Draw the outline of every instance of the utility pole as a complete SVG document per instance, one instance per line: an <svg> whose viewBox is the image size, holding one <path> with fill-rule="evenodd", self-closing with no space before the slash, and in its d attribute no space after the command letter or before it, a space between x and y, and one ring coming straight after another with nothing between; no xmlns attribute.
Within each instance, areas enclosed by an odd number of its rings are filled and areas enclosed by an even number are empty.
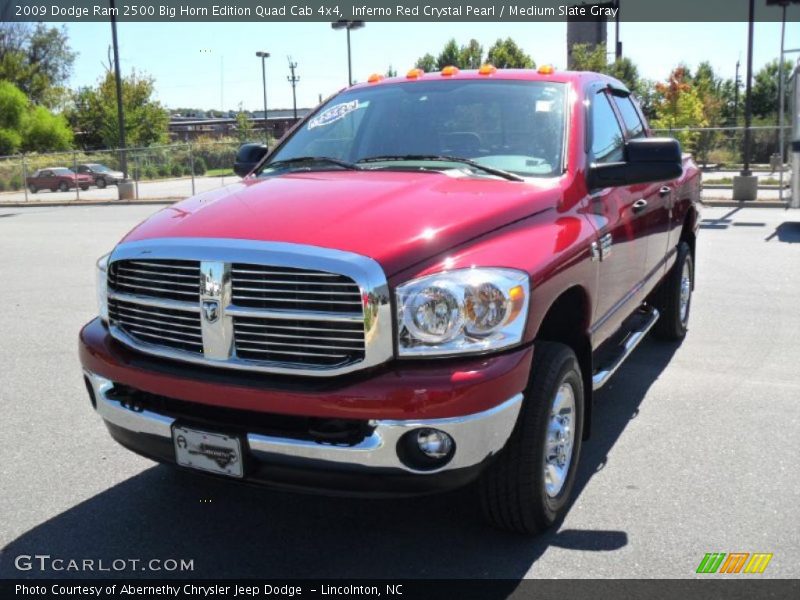
<svg viewBox="0 0 800 600"><path fill-rule="evenodd" d="M735 78L734 101L734 126L738 126L738 115L739 95L740 79L739 75L740 67L740 62L738 59L736 65Z"/></svg>
<svg viewBox="0 0 800 600"><path fill-rule="evenodd" d="M292 62L291 56L288 57L289 67L291 72L291 76L287 76L287 81L291 84L292 88L293 98L293 117L296 122L298 117L297 114L296 89L296 85L300 80L299 76L295 76L295 70L298 65L296 62Z"/></svg>
<svg viewBox="0 0 800 600"><path fill-rule="evenodd" d="M620 40L620 0L615 0L614 5L616 9L615 24L615 60L618 61L622 59L622 44Z"/></svg>
<svg viewBox="0 0 800 600"><path fill-rule="evenodd" d="M128 179L127 165L125 131L124 114L122 96L122 85L120 71L118 43L117 35L115 1L109 0L111 17L110 15L112 30L112 38L114 61L116 92L117 100L118 126L118 136L120 148L120 164L124 179Z"/></svg>
<svg viewBox="0 0 800 600"><path fill-rule="evenodd" d="M267 101L266 73L265 68L265 60L270 57L270 52L259 51L255 53L257 57L261 58L262 68L263 99L264 117L264 143L268 144L268 124Z"/></svg>

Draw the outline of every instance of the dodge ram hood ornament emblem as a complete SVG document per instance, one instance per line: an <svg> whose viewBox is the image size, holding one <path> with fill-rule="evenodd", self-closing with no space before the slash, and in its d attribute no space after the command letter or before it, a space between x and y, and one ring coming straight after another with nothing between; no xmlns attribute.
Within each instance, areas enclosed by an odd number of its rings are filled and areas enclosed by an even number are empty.
<svg viewBox="0 0 800 600"><path fill-rule="evenodd" d="M218 320L220 311L220 306L218 301L211 300L207 301L203 301L202 305L202 309L203 315L206 321L210 323L214 323Z"/></svg>

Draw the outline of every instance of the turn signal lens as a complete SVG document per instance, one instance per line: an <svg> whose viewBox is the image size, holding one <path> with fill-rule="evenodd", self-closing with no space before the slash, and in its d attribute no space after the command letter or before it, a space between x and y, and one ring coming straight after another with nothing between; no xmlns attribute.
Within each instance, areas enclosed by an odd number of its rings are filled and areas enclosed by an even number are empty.
<svg viewBox="0 0 800 600"><path fill-rule="evenodd" d="M384 78L384 76L378 73L375 73L370 75L368 79L368 83L376 83L382 81Z"/></svg>
<svg viewBox="0 0 800 600"><path fill-rule="evenodd" d="M480 67L480 68L478 72L480 75L489 75L494 74L497 70L497 69L494 65L490 64L485 64Z"/></svg>
<svg viewBox="0 0 800 600"><path fill-rule="evenodd" d="M451 76L456 75L459 71L459 69L455 66L450 65L445 67L441 70L441 75L444 76Z"/></svg>
<svg viewBox="0 0 800 600"><path fill-rule="evenodd" d="M406 77L409 79L416 79L422 77L425 73L423 69L419 68L414 68L410 70L407 73Z"/></svg>
<svg viewBox="0 0 800 600"><path fill-rule="evenodd" d="M544 75L549 75L553 74L555 70L553 66L551 65L544 65L540 67L539 66L538 73Z"/></svg>

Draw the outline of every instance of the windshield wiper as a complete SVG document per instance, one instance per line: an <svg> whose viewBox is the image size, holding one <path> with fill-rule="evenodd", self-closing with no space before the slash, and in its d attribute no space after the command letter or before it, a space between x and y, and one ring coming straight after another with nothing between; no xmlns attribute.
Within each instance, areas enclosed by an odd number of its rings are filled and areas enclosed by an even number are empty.
<svg viewBox="0 0 800 600"><path fill-rule="evenodd" d="M263 166L263 169L273 168L288 167L295 165L300 165L306 163L325 163L335 165L344 169L351 170L360 170L361 168L356 164L335 158L322 156L303 156L274 161Z"/></svg>
<svg viewBox="0 0 800 600"><path fill-rule="evenodd" d="M524 178L513 173L493 167L487 166L473 160L461 157L437 155L389 155L369 157L359 160L357 164L377 162L404 161L429 161L452 162L463 164L484 172L513 181L525 181Z"/></svg>

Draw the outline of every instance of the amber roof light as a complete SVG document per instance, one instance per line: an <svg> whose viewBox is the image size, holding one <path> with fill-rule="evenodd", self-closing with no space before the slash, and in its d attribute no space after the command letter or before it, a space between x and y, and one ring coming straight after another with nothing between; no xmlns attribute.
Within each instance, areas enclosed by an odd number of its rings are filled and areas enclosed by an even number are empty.
<svg viewBox="0 0 800 600"><path fill-rule="evenodd" d="M456 75L459 71L458 67L451 65L449 65L444 67L441 71L441 75L444 76L451 76Z"/></svg>
<svg viewBox="0 0 800 600"><path fill-rule="evenodd" d="M409 79L416 79L422 77L425 73L423 69L419 68L414 68L410 70L407 73L406 77Z"/></svg>
<svg viewBox="0 0 800 600"><path fill-rule="evenodd" d="M496 73L497 69L494 65L490 64L484 64L479 68L478 73L481 75L490 75Z"/></svg>

